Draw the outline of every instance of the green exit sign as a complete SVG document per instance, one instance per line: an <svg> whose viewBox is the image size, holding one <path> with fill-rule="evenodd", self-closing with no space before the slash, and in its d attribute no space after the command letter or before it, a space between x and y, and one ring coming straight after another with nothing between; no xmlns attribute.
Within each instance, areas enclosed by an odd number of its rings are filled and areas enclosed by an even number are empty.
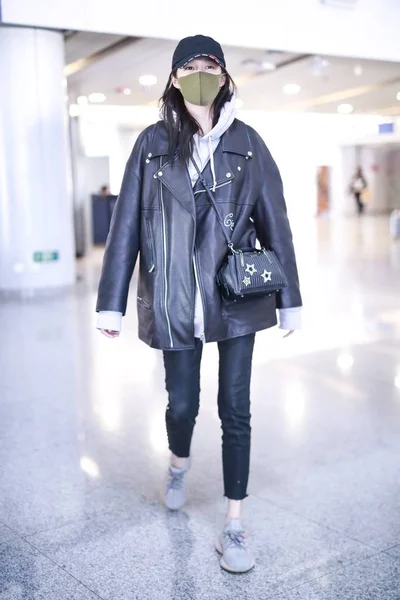
<svg viewBox="0 0 400 600"><path fill-rule="evenodd" d="M59 260L59 252L57 251L50 251L46 252L34 252L33 255L33 261L39 263L47 262L51 262Z"/></svg>

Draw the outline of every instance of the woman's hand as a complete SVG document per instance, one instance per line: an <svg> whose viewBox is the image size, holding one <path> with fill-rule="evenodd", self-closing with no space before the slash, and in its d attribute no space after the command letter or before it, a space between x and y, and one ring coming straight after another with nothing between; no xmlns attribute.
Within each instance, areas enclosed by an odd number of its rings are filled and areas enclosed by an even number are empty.
<svg viewBox="0 0 400 600"><path fill-rule="evenodd" d="M100 329L101 333L105 336L109 338L115 338L119 337L120 333L119 331L110 330L104 329Z"/></svg>
<svg viewBox="0 0 400 600"><path fill-rule="evenodd" d="M289 337L293 334L295 330L291 330L287 332L283 337L284 339Z"/></svg>

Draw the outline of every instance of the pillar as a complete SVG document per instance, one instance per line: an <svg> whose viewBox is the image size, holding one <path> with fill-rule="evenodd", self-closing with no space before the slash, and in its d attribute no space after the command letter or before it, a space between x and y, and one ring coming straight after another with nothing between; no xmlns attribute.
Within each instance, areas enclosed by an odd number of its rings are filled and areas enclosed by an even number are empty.
<svg viewBox="0 0 400 600"><path fill-rule="evenodd" d="M30 28L0 27L0 272L0 295L15 292L37 291L71 285L75 279L75 254L73 236L73 214L69 156L67 103L64 75L64 42L62 33Z"/></svg>

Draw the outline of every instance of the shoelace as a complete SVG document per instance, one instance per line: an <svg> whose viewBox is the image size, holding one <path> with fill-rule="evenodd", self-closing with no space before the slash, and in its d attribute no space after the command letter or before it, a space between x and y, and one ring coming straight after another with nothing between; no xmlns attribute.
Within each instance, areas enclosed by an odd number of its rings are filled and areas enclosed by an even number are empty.
<svg viewBox="0 0 400 600"><path fill-rule="evenodd" d="M168 487L172 489L178 489L182 488L184 476L186 472L187 471L183 470L181 472L175 473L171 471L170 472L169 478Z"/></svg>
<svg viewBox="0 0 400 600"><path fill-rule="evenodd" d="M246 541L245 543L245 538L246 536L244 531L227 531L223 533L225 534L227 544L228 548L233 546L241 549L245 549Z"/></svg>

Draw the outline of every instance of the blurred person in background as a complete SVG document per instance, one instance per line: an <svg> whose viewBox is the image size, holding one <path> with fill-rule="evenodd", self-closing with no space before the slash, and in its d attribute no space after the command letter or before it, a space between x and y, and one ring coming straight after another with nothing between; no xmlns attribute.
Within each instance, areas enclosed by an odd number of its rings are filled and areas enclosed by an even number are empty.
<svg viewBox="0 0 400 600"><path fill-rule="evenodd" d="M103 185L100 189L100 195L107 196L109 196L111 193L109 185Z"/></svg>
<svg viewBox="0 0 400 600"><path fill-rule="evenodd" d="M122 317L126 310L129 286L139 251L140 259L137 306L139 321L139 338L149 346L163 351L168 399L166 425L171 456L164 502L170 510L179 510L185 504L185 478L190 465L191 440L199 408L201 356L204 342L218 342L220 360L218 407L223 431L222 452L225 495L227 499L226 521L215 545L221 554L221 567L232 572L246 572L255 565L241 521L242 502L247 496L250 456L250 383L255 332L276 326L278 308L281 328L289 331L285 337L300 327L301 298L294 250L279 171L264 142L255 130L236 119L235 85L226 69L224 53L219 43L208 37L199 35L181 40L173 55L172 68L162 100L162 119L141 133L128 160L119 197L116 204L106 248L98 294L98 327L106 337L115 338L120 334ZM255 248L256 238L261 245L274 251L286 274L289 285L278 293L228 303L223 301L216 279L216 274L228 251L224 227L238 238L237 248ZM210 200L210 193L214 195L219 215Z"/></svg>
<svg viewBox="0 0 400 600"><path fill-rule="evenodd" d="M362 215L364 213L365 205L363 201L363 196L367 189L367 182L361 167L357 167L356 171L351 181L350 186L350 192L352 193L355 200L358 215Z"/></svg>

